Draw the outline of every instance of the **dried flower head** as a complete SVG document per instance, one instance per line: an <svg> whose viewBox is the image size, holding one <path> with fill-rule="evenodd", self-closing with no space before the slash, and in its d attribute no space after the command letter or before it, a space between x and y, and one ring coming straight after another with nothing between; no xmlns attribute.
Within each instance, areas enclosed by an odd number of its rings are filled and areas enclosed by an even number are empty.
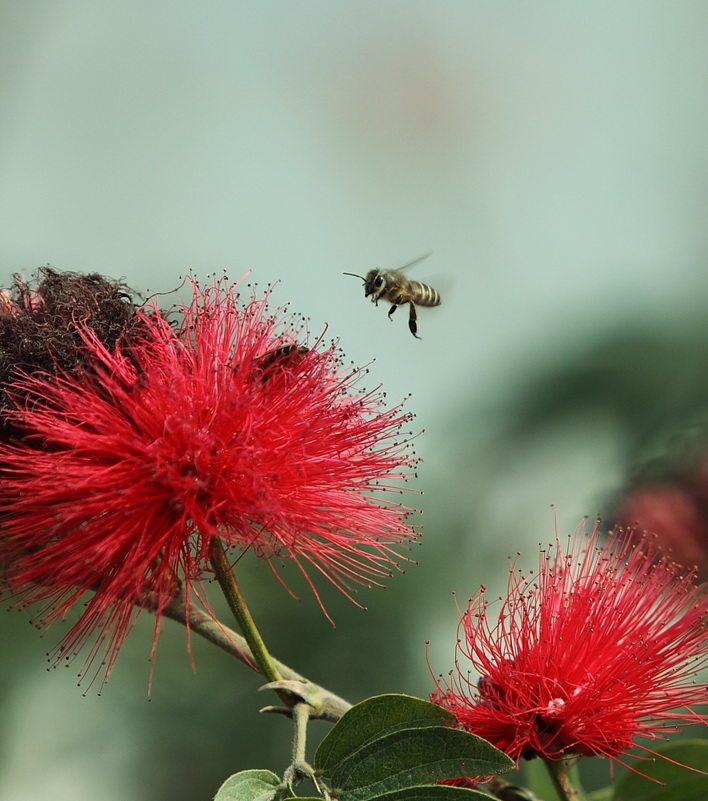
<svg viewBox="0 0 708 801"><path fill-rule="evenodd" d="M82 328L90 328L96 338L111 350L120 338L126 338L137 323L136 310L129 289L123 284L100 275L57 271L49 267L42 267L31 281L15 274L11 288L0 291L0 440L9 440L19 435L7 410L16 406L19 389L12 382L19 376L41 372L49 374L61 371L68 373L86 369L88 354L83 342Z"/></svg>
<svg viewBox="0 0 708 801"><path fill-rule="evenodd" d="M541 551L538 574L525 576L511 566L507 595L501 602L497 618L492 620L484 588L471 601L461 617L455 672L446 680L439 678L431 699L452 711L462 727L488 740L515 759L539 755L550 760L600 754L617 760L641 738L654 740L684 724L707 720L689 707L708 702L708 687L691 681L708 659L708 600L703 589L693 582L694 575L658 555L652 545L633 547L633 532L617 530L599 547L597 524L589 537L578 531L566 553L557 539L554 553ZM481 675L475 685L467 664Z"/></svg>
<svg viewBox="0 0 708 801"><path fill-rule="evenodd" d="M107 675L141 605L148 603L159 617L180 584L201 595L200 580L209 570L209 547L213 537L240 551L251 549L276 569L281 557L295 561L317 595L308 566L348 595L354 583L379 584L397 564L397 550L417 536L405 522L410 510L398 503L379 500L373 494L408 476L415 462L404 427L410 418L399 407L383 410L381 393L357 390L360 369L343 369L334 346L298 343L303 331L277 311L268 311L267 297L240 303L236 289L218 282L203 288L194 282L192 302L179 308L180 320L171 325L154 305L137 310L138 332L111 349L88 327L80 327L90 369L50 376L32 375L15 383L17 398L33 398L8 414L22 434L21 443L0 445L0 511L4 527L0 551L10 592L27 603L41 602L40 622L49 623L64 616L85 590L94 590L79 619L59 645L68 658L94 639L84 670L101 651Z"/></svg>

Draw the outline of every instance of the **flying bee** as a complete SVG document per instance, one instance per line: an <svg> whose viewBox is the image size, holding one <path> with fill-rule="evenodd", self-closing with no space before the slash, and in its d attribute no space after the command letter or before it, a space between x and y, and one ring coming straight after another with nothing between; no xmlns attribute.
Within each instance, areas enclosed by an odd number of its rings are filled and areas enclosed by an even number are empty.
<svg viewBox="0 0 708 801"><path fill-rule="evenodd" d="M388 315L390 320L397 307L409 303L409 328L413 336L420 339L417 334L417 317L416 306L429 307L440 305L441 299L439 292L427 285L417 281L406 279L401 271L427 258L431 254L427 254L412 261L396 270L382 270L378 268L370 270L365 277L356 274L344 273L361 279L364 283L365 297L371 296L371 300L377 305L379 300L385 300L391 303Z"/></svg>

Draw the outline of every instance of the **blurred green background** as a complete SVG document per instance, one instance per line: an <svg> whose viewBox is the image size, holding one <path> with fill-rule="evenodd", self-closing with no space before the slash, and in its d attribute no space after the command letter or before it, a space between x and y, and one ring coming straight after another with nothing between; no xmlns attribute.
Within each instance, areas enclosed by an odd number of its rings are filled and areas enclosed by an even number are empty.
<svg viewBox="0 0 708 801"><path fill-rule="evenodd" d="M561 533L608 507L634 469L676 430L700 428L706 395L708 208L708 5L702 2L538 2L458 1L261 2L6 0L0 6L0 284L43 265L122 277L139 292L172 290L190 269L201 277L225 270L235 280L248 271L260 284L276 281L275 299L308 316L315 336L325 326L355 364L371 363L367 385L383 384L393 404L408 394L422 434L415 447L424 460L413 488L423 492L424 537L412 564L385 589L360 592L363 611L324 588L334 629L305 590L294 603L262 564L244 560L243 581L264 635L279 659L352 701L390 690L425 696L431 688L424 644L436 673L451 669L457 621L452 591L463 601L484 582L492 595L505 587L508 555L522 551L521 567L535 565L538 544L554 538L554 503ZM257 713L268 700L256 676L205 643L193 641L194 673L178 625L164 622L150 700L146 698L153 622L146 614L132 634L102 695L75 687L76 666L46 673L44 653L61 636L58 629L40 638L22 612L2 617L0 675L0 800L5 801L207 801L228 773L253 766L283 771L289 756L289 723ZM401 265L432 249L413 276L440 289L444 306L420 313L420 342L410 337L402 311L392 320L364 299L361 284L341 273ZM313 724L313 741L327 730L325 724Z"/></svg>

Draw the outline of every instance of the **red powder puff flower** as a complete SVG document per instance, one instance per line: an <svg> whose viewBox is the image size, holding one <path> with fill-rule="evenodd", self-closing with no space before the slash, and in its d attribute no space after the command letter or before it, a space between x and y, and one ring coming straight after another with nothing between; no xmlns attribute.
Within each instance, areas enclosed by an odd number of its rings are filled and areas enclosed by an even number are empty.
<svg viewBox="0 0 708 801"><path fill-rule="evenodd" d="M625 497L616 515L617 520L633 527L638 545L643 540L642 532L648 532L655 536L657 541L666 552L670 551L672 558L687 566L696 565L698 577L708 578L708 528L706 518L706 499L692 491L691 487L666 482L642 485L636 488Z"/></svg>
<svg viewBox="0 0 708 801"><path fill-rule="evenodd" d="M399 503L380 501L371 494L406 476L415 462L402 427L410 418L398 408L382 410L382 393L356 390L359 369L342 369L334 347L296 345L301 329L267 308L267 298L239 305L237 292L218 283L203 289L194 284L192 302L181 309L181 321L173 326L152 306L137 312L143 335L109 351L88 328L82 331L92 366L77 375L31 376L17 383L24 402L12 415L14 424L26 433L20 443L0 446L0 512L3 529L0 551L6 585L25 604L41 602L41 624L61 619L87 589L95 591L58 650L71 657L90 639L94 640L82 673L102 650L106 677L141 605L148 599L158 618L180 584L193 591L209 567L210 541L217 536L227 548L251 549L273 567L283 557L294 560L316 593L307 565L348 595L354 583L379 584L396 564L396 549L417 537L405 520L410 511Z"/></svg>
<svg viewBox="0 0 708 801"><path fill-rule="evenodd" d="M502 600L497 620L491 620L484 587L461 616L461 640L457 643L456 673L438 681L430 699L452 711L461 727L484 738L514 758L540 756L551 759L602 754L616 760L641 738L655 740L679 724L706 722L706 718L688 708L708 701L708 687L690 681L708 660L708 599L691 575L657 554L653 547L635 548L632 544L633 532L615 531L602 547L597 546L597 524L589 537L577 535L565 554L558 540L554 557L541 551L538 575L523 576L511 566L507 597ZM461 658L482 676L475 686Z"/></svg>
<svg viewBox="0 0 708 801"><path fill-rule="evenodd" d="M613 517L622 524L633 527L637 531L646 531L656 536L658 542L665 551L670 551L675 560L687 566L696 565L698 578L708 580L708 460L703 453L700 458L684 464L667 465L667 477L638 482L621 500Z"/></svg>

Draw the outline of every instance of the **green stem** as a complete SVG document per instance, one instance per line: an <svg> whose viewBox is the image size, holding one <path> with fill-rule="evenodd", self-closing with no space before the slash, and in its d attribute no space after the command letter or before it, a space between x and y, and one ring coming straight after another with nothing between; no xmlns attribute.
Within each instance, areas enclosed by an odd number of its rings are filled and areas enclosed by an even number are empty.
<svg viewBox="0 0 708 801"><path fill-rule="evenodd" d="M330 797L325 787L320 785L313 769L305 759L307 726L312 708L307 702L298 702L293 705L291 710L294 727L292 758L291 764L285 772L281 786L281 790L289 792L287 797L294 796L293 787L301 782L304 778L309 778L314 784L320 794L328 801Z"/></svg>
<svg viewBox="0 0 708 801"><path fill-rule="evenodd" d="M293 707L294 736L293 741L292 764L299 767L304 766L308 767L305 759L306 753L306 740L307 726L310 716L311 708L308 704L300 702ZM311 767L309 772L312 773Z"/></svg>
<svg viewBox="0 0 708 801"><path fill-rule="evenodd" d="M213 537L210 543L210 556L216 577L225 596L230 609L234 615L255 659L257 665L262 675L270 682L279 681L282 677L269 653L252 617L236 580L222 543L219 538Z"/></svg>
<svg viewBox="0 0 708 801"><path fill-rule="evenodd" d="M188 602L186 590L183 585L171 600L161 611L164 616L179 623L230 655L236 658L252 670L260 670L245 638L222 623L216 621L210 614ZM320 698L319 711L310 714L310 718L335 723L351 708L351 704L323 687L314 684L285 664L273 658L274 665L285 681L299 683L313 691ZM155 598L146 598L142 605L146 609L155 612L157 608Z"/></svg>
<svg viewBox="0 0 708 801"><path fill-rule="evenodd" d="M545 759L544 762L549 773L555 789L561 801L579 801L580 795L577 789L573 787L568 776L575 761L574 759L562 760L557 760Z"/></svg>

